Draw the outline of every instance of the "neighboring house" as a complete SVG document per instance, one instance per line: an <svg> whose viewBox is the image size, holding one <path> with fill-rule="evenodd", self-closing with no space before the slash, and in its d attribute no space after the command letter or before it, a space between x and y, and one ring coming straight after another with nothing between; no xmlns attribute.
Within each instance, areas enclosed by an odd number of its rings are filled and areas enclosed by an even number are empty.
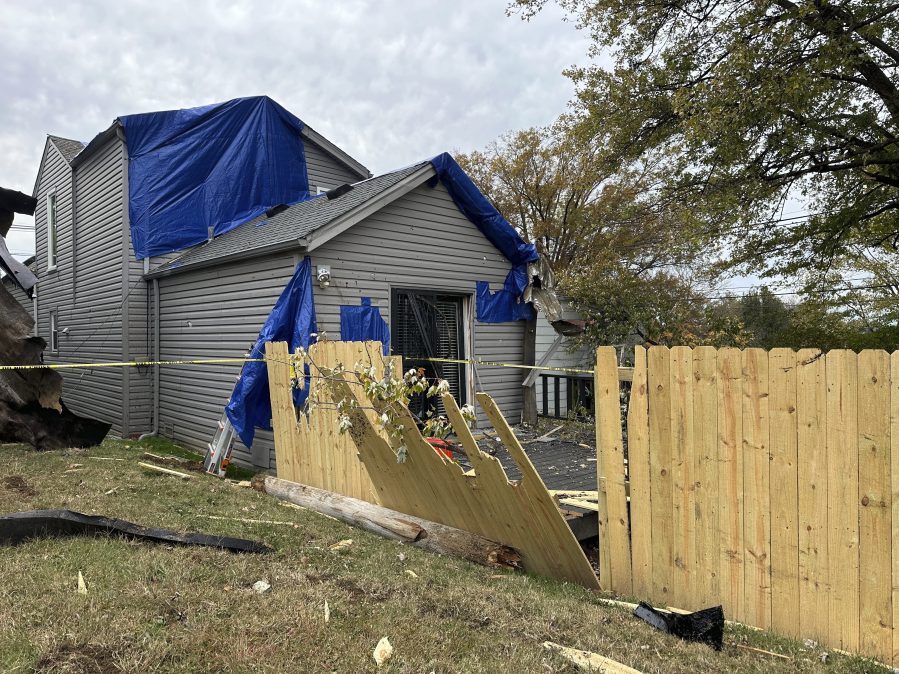
<svg viewBox="0 0 899 674"><path fill-rule="evenodd" d="M13 281L12 277L8 274L4 274L0 281L6 289L23 308L34 318L34 309L36 302L36 293L33 293L33 297L29 298L19 285ZM35 257L31 256L22 263L34 272Z"/></svg>
<svg viewBox="0 0 899 674"><path fill-rule="evenodd" d="M547 369L540 370L535 382L538 415L560 418L568 418L569 412L576 413L578 408L586 407L592 413L588 391L592 391L592 375L583 373L565 372ZM538 313L536 334L535 363L551 368L571 368L577 370L593 370L595 357L589 349L575 347L569 337L561 337L543 315ZM575 323L584 319L568 305L565 299L560 297L563 309L561 319Z"/></svg>
<svg viewBox="0 0 899 674"><path fill-rule="evenodd" d="M320 196L256 218L188 250L135 260L129 224L128 150L121 124L115 123L76 153L77 142L48 137L34 191L39 206L35 214L38 334L47 338L56 330L56 348L45 353L46 362L162 361L242 357L248 349L299 261L309 254L316 272L329 268L329 284L314 285L314 299L320 333L340 339L340 306L357 306L367 296L391 327L393 353L422 356L421 311L426 312L442 356L521 363L524 323L481 323L474 320L476 281L486 281L500 289L512 265L460 211L428 161L372 178L364 166L308 127L301 130L310 193L352 183L353 189L331 200ZM154 431L188 447L205 450L232 390L240 365L225 364L64 370L64 398L73 411L110 422L116 435L132 436ZM449 364L439 366L460 402L470 402L475 388L492 393L509 419L518 420L521 407L521 371L507 368L474 368ZM271 434L259 431L251 451L238 443L234 458L267 470L275 464Z"/></svg>

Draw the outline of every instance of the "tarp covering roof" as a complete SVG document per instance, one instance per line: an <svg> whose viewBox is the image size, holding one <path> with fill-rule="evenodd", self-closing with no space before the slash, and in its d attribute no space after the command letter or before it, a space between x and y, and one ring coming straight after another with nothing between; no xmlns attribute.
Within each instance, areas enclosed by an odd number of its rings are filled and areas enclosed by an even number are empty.
<svg viewBox="0 0 899 674"><path fill-rule="evenodd" d="M207 240L210 227L215 235L225 233L276 205L297 202L310 196L302 137L303 122L269 97L238 98L227 102L189 109L129 115L118 118L124 130L128 153L129 218L135 254L138 259L184 249Z"/></svg>

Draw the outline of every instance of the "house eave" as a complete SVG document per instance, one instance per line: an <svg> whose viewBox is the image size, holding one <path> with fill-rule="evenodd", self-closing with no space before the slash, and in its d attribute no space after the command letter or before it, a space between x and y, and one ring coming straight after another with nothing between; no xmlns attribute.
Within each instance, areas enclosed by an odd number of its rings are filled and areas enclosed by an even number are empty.
<svg viewBox="0 0 899 674"><path fill-rule="evenodd" d="M300 249L305 250L307 246L307 239L304 237L270 245L232 253L194 263L182 265L170 266L150 271L142 276L147 280L162 278L180 273L222 265L227 263L246 260L272 254Z"/></svg>

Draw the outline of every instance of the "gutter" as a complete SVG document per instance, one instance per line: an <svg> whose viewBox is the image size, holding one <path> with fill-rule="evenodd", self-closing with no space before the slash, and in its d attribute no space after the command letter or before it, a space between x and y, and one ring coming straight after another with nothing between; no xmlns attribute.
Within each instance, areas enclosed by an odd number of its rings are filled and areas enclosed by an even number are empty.
<svg viewBox="0 0 899 674"><path fill-rule="evenodd" d="M305 236L261 247L237 252L212 258L198 262L182 264L170 263L175 266L165 266L156 270L145 273L143 277L148 280L161 278L180 273L219 265L226 262L230 262L264 256L269 254L293 250L297 248L306 249L308 242Z"/></svg>

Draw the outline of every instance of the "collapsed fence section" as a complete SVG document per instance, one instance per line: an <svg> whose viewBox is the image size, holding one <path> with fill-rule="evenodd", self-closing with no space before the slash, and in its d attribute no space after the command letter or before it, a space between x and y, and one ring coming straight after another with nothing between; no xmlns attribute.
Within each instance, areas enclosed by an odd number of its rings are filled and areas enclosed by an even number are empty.
<svg viewBox="0 0 899 674"><path fill-rule="evenodd" d="M625 457L614 348L602 347L597 351L596 384L598 468L601 491L600 512L603 588L690 610L721 603L728 619L891 661L899 660L899 490L899 353L774 349L636 348L634 375L626 421L627 444ZM623 487L629 478L630 502Z"/></svg>
<svg viewBox="0 0 899 674"><path fill-rule="evenodd" d="M408 408L400 402L368 397L354 371L356 362L375 368L375 379L384 376L386 359L378 342L321 342L311 346L306 361L311 377L308 414L295 410L292 393L293 370L304 365L293 361L284 342L268 343L266 355L272 409L278 477L324 489L472 533L516 549L526 570L593 588L599 588L593 569L554 500L492 398L480 392L476 398L523 478L511 483L497 458L480 450L452 395L442 395L442 404L472 469L468 471L426 442ZM384 415L400 420L401 437L391 437L380 422ZM341 414L347 432L339 432Z"/></svg>

